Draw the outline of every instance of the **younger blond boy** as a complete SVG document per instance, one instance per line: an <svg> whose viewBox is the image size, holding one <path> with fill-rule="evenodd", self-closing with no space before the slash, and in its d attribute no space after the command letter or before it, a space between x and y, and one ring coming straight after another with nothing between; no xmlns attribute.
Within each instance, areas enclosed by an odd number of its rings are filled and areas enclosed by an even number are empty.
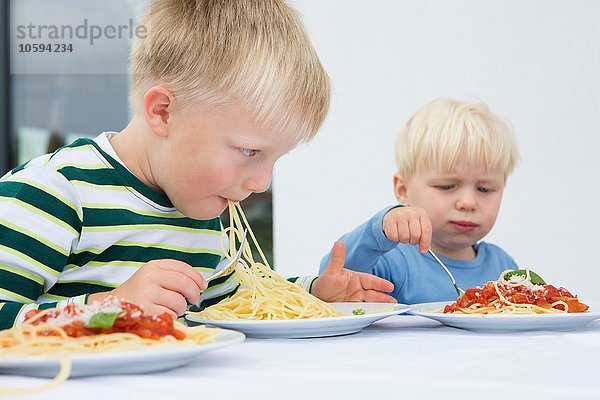
<svg viewBox="0 0 600 400"><path fill-rule="evenodd" d="M394 283L392 296L402 303L410 304L455 299L457 295L450 279L428 252L429 247L438 255L450 270L462 288L471 288L497 278L504 269L517 267L514 260L499 247L481 240L492 229L499 211L506 182L519 158L516 141L510 124L492 112L485 103L477 102L471 103L446 98L435 100L425 105L407 122L396 143L395 154L398 169L393 179L395 197L400 205L386 207L366 222L340 239L347 247L346 268L371 273ZM321 269L325 268L329 259L329 255L322 260Z"/></svg>

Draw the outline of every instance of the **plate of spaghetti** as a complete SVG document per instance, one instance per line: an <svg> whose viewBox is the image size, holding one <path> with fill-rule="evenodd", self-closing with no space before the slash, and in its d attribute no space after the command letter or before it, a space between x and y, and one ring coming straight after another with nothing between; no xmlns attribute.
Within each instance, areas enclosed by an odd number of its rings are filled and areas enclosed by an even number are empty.
<svg viewBox="0 0 600 400"><path fill-rule="evenodd" d="M277 274L269 265L239 204L230 201L229 206L230 225L224 232L229 240L228 251L224 251L230 259L237 253L236 246L246 228L250 237L244 244L241 258L235 269L238 288L233 295L199 312L188 312L185 319L191 324L198 323L238 330L252 337L265 337L296 338L330 336L354 333L382 318L408 311L408 306L400 304L382 303L327 303L312 295L300 285L289 281ZM255 260L252 251L252 243L260 257L260 261Z"/></svg>
<svg viewBox="0 0 600 400"><path fill-rule="evenodd" d="M0 388L0 395L12 395L38 392L48 390L60 384L70 377L93 376L107 374L139 374L170 369L187 364L202 352L243 341L246 337L239 332L200 326L191 328L177 322L167 313L158 316L144 314L143 309L136 305L110 297L103 301L81 306L72 303L63 309L32 310L27 313L24 322L10 329L0 331L0 373L54 378L49 384L34 388Z"/></svg>
<svg viewBox="0 0 600 400"><path fill-rule="evenodd" d="M434 319L445 325L458 328L483 331L574 330L600 317L600 313L589 311L589 306L579 301L578 297L564 288L550 285L532 271L526 270L507 270L502 272L497 280L488 282L482 287L470 288L454 302L446 302L426 303L411 305L411 314Z"/></svg>
<svg viewBox="0 0 600 400"><path fill-rule="evenodd" d="M189 323L201 323L240 331L250 337L259 338L308 338L334 336L356 333L375 322L387 317L409 311L409 306L403 304L383 303L356 303L343 302L339 303L324 303L332 308L333 312L331 316L299 318L292 319L288 318L256 319L211 320L202 318L202 313L194 314L189 314L185 317Z"/></svg>

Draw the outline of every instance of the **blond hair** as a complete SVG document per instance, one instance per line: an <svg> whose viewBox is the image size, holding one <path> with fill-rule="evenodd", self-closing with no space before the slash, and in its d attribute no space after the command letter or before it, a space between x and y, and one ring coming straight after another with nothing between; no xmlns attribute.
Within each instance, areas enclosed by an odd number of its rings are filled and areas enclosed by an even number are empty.
<svg viewBox="0 0 600 400"><path fill-rule="evenodd" d="M516 140L510 123L492 112L484 102L468 102L447 98L432 100L418 110L405 125L395 144L395 156L399 174L406 180L425 170L432 169L449 173L460 163L465 163L468 168L486 167L488 171L499 170L504 172L505 179L511 174L519 159L519 153Z"/></svg>
<svg viewBox="0 0 600 400"><path fill-rule="evenodd" d="M141 112L144 93L154 85L164 86L172 92L179 103L186 105L201 102L217 106L240 105L250 108L259 122L277 121L278 128L292 131L298 142L312 139L325 119L330 101L330 82L302 25L296 12L282 0L154 0L143 13L139 22L147 31L147 36L135 40L131 54L131 77L130 102L134 113Z"/></svg>

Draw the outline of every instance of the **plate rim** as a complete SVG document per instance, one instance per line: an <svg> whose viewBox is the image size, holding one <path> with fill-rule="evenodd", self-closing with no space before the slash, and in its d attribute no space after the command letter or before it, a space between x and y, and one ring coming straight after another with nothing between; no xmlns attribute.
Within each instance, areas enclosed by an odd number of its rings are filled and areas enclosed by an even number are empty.
<svg viewBox="0 0 600 400"><path fill-rule="evenodd" d="M321 323L325 324L329 322L360 320L382 319L388 316L396 315L410 312L410 305L401 303L365 302L330 302L329 304L334 306L344 304L361 304L380 305L386 307L392 306L395 309L376 313L369 313L358 315L347 315L336 317L313 318L297 319L263 320L209 320L198 318L190 318L189 314L185 314L185 320L193 323L211 325L215 326L222 325L236 326L240 325L245 326L263 326L270 325L274 326L291 325L301 325L306 324ZM229 327L225 329L235 329Z"/></svg>
<svg viewBox="0 0 600 400"><path fill-rule="evenodd" d="M246 335L242 332L225 328L214 328L219 330L213 342L202 344L191 344L179 347L164 346L148 347L136 350L126 351L110 351L94 353L74 353L69 355L72 365L74 371L78 364L85 364L97 362L116 362L126 358L131 361L142 360L156 356L160 356L169 355L168 359L180 358L186 360L196 354L222 347L242 342L246 339ZM14 356L4 357L0 356L0 369L4 369L14 367L22 368L27 366L32 367L42 367L50 364L57 365L58 362L56 357L45 355L35 355L30 356ZM185 365L186 361L179 365Z"/></svg>
<svg viewBox="0 0 600 400"><path fill-rule="evenodd" d="M564 314L560 313L544 314L463 314L441 313L430 311L423 311L418 308L425 306L438 307L454 303L454 301L441 301L437 302L428 302L411 304L408 314L426 317L461 319L467 318L468 319L480 318L504 320L524 318L523 319L559 318L564 319L570 318L573 319L585 319L589 318L596 319L600 319L600 311L588 311L581 313L568 313Z"/></svg>

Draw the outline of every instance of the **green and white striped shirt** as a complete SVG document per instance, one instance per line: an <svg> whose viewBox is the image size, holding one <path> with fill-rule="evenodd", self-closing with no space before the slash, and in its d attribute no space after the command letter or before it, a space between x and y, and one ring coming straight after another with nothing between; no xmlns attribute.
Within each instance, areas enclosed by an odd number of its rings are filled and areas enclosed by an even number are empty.
<svg viewBox="0 0 600 400"><path fill-rule="evenodd" d="M28 310L39 308L64 307L70 302L85 303L89 294L111 290L130 278L143 264L155 259L176 259L187 263L207 277L222 259L221 241L222 229L220 218L203 221L188 218L176 210L166 195L150 189L133 175L118 158L108 140L108 132L93 139L81 139L50 154L38 157L16 168L0 179L0 329L8 328L21 321ZM236 276L232 275L212 282L208 289L202 293L200 306L204 307L215 303L237 290Z"/></svg>

